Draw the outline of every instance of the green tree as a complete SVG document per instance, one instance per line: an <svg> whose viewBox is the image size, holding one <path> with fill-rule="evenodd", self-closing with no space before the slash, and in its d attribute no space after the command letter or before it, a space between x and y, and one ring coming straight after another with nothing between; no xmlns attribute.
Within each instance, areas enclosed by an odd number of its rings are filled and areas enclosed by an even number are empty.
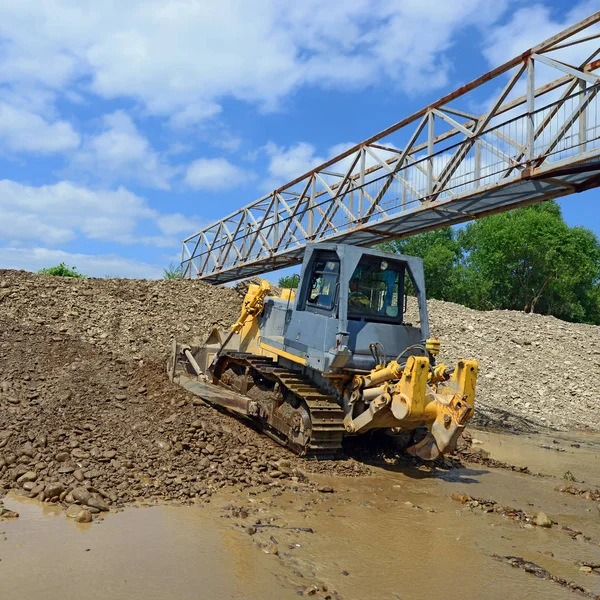
<svg viewBox="0 0 600 600"><path fill-rule="evenodd" d="M86 278L87 276L78 272L76 266L69 267L63 262L53 267L39 269L38 274L57 276L79 278Z"/></svg>
<svg viewBox="0 0 600 600"><path fill-rule="evenodd" d="M429 232L381 245L379 249L423 257L426 288L429 297L456 302L477 309L509 309L553 315L565 320L600 324L600 242L594 232L582 227L570 227L564 222L559 205L552 201L484 218L470 223L462 229L446 229Z"/></svg>
<svg viewBox="0 0 600 600"><path fill-rule="evenodd" d="M181 265L174 262L170 262L169 266L163 269L163 274L162 279L167 280L175 280L183 278L183 269Z"/></svg>
<svg viewBox="0 0 600 600"><path fill-rule="evenodd" d="M427 295L432 298L455 301L456 270L461 258L462 250L456 238L455 231L451 228L447 228L424 233L403 239L385 243L378 246L379 250L420 257L424 260L424 271Z"/></svg>
<svg viewBox="0 0 600 600"><path fill-rule="evenodd" d="M284 276L279 279L278 284L279 288L284 288L297 289L299 285L300 279L300 274L291 274L293 275Z"/></svg>
<svg viewBox="0 0 600 600"><path fill-rule="evenodd" d="M464 252L460 275L462 298L456 298L476 308L503 308L552 314L564 320L598 322L597 302L600 277L600 242L592 231L579 227L570 227L564 222L559 205L554 201L488 217L471 223L457 235ZM469 290L473 292L469 300L465 297Z"/></svg>

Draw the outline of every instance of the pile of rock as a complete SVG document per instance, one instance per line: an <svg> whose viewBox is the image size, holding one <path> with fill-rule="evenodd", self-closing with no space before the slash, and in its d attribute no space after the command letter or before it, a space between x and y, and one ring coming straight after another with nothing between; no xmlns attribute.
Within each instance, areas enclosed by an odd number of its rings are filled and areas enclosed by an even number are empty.
<svg viewBox="0 0 600 600"><path fill-rule="evenodd" d="M239 292L232 288L217 287L198 281L154 281L119 279L79 279L37 275L23 271L0 270L0 313L17 322L65 334L97 347L137 358L162 359L170 352L171 339L203 341L214 327L227 328L236 320L241 307Z"/></svg>
<svg viewBox="0 0 600 600"><path fill-rule="evenodd" d="M74 505L71 514L79 519L89 518L79 513L84 509L93 514L130 502L170 500L206 502L219 487L234 485L246 487L276 482L284 484L303 480L301 468L332 469L339 473L357 474L365 469L350 460L329 465L307 464L238 421L213 409L169 382L161 365L148 361L129 359L46 327L18 324L0 314L0 494L13 489L31 497Z"/></svg>
<svg viewBox="0 0 600 600"><path fill-rule="evenodd" d="M250 486L303 480L299 470L357 474L366 469L353 460L330 463L306 463L232 418L209 407L170 383L165 374L164 363L173 339L200 340L214 327L227 327L237 318L241 291L190 281L81 280L36 275L18 271L0 271L0 494L12 488L30 496L72 504L75 510L98 514L105 508L133 501L208 500L214 491L226 485ZM553 318L506 311L479 312L446 302L429 302L431 331L442 339L442 360L451 365L461 358L476 358L480 363L477 422L523 429L542 426L600 429L598 373L600 369L599 327L565 323ZM415 306L410 304L410 318L416 320Z"/></svg>
<svg viewBox="0 0 600 600"><path fill-rule="evenodd" d="M476 358L480 363L477 421L480 425L504 426L524 430L542 427L600 430L600 414L597 410L600 394L597 376L600 369L600 327L567 323L554 318L511 311L475 311L452 303L430 300L429 305L431 332L442 340L442 360L452 365L462 358ZM235 288L217 287L197 281L148 281L117 279L91 279L83 280L36 275L22 271L0 270L0 312L15 322L62 333L98 348L137 359L164 360L170 349L172 339L202 341L213 327L227 328L239 314L240 298L248 287L242 283ZM418 321L415 303L409 304L409 320Z"/></svg>

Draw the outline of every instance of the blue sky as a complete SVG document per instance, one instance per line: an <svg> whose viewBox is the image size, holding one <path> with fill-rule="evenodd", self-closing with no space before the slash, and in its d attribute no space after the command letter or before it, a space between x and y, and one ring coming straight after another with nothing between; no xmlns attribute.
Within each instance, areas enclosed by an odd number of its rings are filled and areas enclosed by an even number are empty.
<svg viewBox="0 0 600 600"><path fill-rule="evenodd" d="M163 267L179 257L181 239L324 161L337 149L362 140L599 8L596 2L547 1L526 5L515 0L456 0L442 4L436 0L306 0L292 5L281 0L224 0L218 3L201 0L128 0L97 2L62 0L5 0L0 7L0 268L37 269L64 261L93 276L160 277ZM600 236L599 191L593 190L561 201L568 223L590 227Z"/></svg>

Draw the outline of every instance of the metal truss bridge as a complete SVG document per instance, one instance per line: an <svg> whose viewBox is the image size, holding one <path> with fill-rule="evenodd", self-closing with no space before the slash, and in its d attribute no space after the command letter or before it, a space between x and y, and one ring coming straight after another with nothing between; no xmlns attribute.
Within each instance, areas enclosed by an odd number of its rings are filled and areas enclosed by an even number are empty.
<svg viewBox="0 0 600 600"><path fill-rule="evenodd" d="M301 263L304 246L309 242L335 242L366 246L456 224L461 222L586 190L600 185L600 77L596 72L600 67L600 11L502 65L265 196L184 240L181 261L185 277L197 277L212 283L224 283ZM479 106L484 114L473 114L473 107Z"/></svg>

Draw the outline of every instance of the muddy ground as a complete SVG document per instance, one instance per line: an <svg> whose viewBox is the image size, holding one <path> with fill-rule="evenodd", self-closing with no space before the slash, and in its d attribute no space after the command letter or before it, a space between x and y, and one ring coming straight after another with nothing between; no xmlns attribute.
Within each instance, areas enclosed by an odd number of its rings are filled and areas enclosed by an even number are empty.
<svg viewBox="0 0 600 600"><path fill-rule="evenodd" d="M89 599L110 597L118 600L179 598L183 600L203 598L285 599L299 596L351 600L393 600L538 598L542 599L600 598L599 435L511 435L476 431L470 459L454 469L408 466L390 458L372 461L370 475L343 478L334 473L311 476L322 491L307 482L250 487L240 492L226 487L213 495L212 502L176 507L172 504L114 510L90 523L76 524L57 506L12 493L4 499L6 508L20 513L20 517L0 522L0 591L6 597L80 598L82 588Z"/></svg>
<svg viewBox="0 0 600 600"><path fill-rule="evenodd" d="M475 424L488 430L475 432L476 442L463 444L458 454L427 467L384 446L351 441L342 460L322 463L302 461L235 419L212 408L170 383L165 374L165 359L173 339L200 340L214 327L226 327L237 317L241 290L212 287L199 282L65 279L14 271L0 271L0 503L0 517L16 535L27 535L16 502L32 502L91 531L106 526L118 546L123 535L111 523L128 523L131 505L157 506L176 502L226 524L245 565L253 546L278 562L259 564L258 571L277 565L274 585L307 595L353 598L429 598L422 590L432 590L442 597L475 597L478 589L494 580L489 597L498 597L515 580L514 596L562 598L568 589L588 598L600 594L599 511L597 438L591 432L570 440L558 431L599 431L600 351L598 327L569 324L551 318L504 311L481 313L443 302L429 302L432 332L442 338L442 360L450 364L463 357L480 360ZM0 544L0 590L9 580L20 589L35 582L22 580L23 570L5 569L16 557ZM181 576L185 591L177 597L198 598L195 580ZM216 574L214 597L252 597L219 587ZM172 545L173 530L159 526L161 544ZM144 597L161 598L162 580L151 570L158 587ZM491 428L520 433L491 440ZM206 543L218 554L221 529ZM265 590L265 597L280 597L278 587ZM36 557L28 551L20 557L34 565ZM139 527L152 527L154 517L147 517ZM131 588L112 597L132 598ZM54 538L49 537L44 553L47 558ZM573 486L567 491L554 491L559 484Z"/></svg>

